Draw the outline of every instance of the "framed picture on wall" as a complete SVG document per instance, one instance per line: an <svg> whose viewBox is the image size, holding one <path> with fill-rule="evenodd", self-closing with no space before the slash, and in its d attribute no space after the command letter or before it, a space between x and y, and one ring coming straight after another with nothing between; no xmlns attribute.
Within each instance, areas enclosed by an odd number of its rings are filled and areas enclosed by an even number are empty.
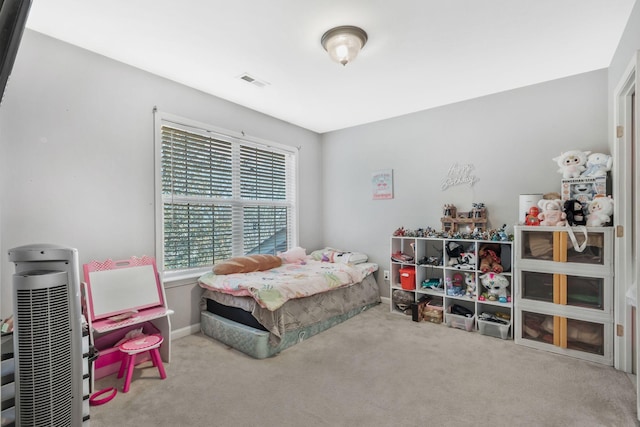
<svg viewBox="0 0 640 427"><path fill-rule="evenodd" d="M384 169L384 170L373 171L371 180L372 184L372 190L373 200L393 199L393 169Z"/></svg>

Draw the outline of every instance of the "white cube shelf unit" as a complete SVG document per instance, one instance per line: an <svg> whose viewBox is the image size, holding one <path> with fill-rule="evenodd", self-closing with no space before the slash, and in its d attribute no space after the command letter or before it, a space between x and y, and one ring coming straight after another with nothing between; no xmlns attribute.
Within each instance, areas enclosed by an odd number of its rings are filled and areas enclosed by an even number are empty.
<svg viewBox="0 0 640 427"><path fill-rule="evenodd" d="M442 323L469 331L479 331L484 334L504 339L512 338L512 328L515 311L512 297L503 302L479 298L488 291L482 286L480 277L484 274L479 267L480 260L477 255L480 248L487 244L498 245L503 269L502 275L509 281L508 290L510 297L513 291L513 280L512 275L513 257L512 242L436 237L421 237L391 236L391 254L404 254L412 258L408 260L402 260L392 256L390 267L390 311L396 313L410 315L410 310L402 310L395 302L394 293L404 291L407 298L410 293L410 301L415 304L429 299L429 306L442 307L443 314ZM450 243L461 245L466 253L475 253L475 261L471 264L463 267L452 265L446 249ZM464 281L469 279L475 288L475 295L462 292L455 294L457 290L448 290L447 285L454 285L463 280L462 291L466 289ZM469 321L450 312L453 305L462 306L474 314L473 319ZM510 323L506 325L485 320L479 320L482 313L510 319ZM443 285L439 288L429 287L438 281Z"/></svg>

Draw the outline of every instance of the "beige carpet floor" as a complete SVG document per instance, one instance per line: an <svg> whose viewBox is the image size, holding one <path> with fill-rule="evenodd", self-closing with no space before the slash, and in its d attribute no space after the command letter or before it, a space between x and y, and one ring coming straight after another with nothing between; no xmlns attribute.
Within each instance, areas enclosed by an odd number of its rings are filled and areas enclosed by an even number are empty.
<svg viewBox="0 0 640 427"><path fill-rule="evenodd" d="M160 380L156 369L147 363L136 369L129 394L119 393L112 402L91 408L91 427L137 426L504 426L637 426L634 377L606 366L516 345L512 340L503 340L434 324L413 322L408 318L389 312L388 306L380 305L270 358L255 360L199 333L173 341L171 364L166 364L168 379ZM123 384L115 375L96 381L96 389Z"/></svg>

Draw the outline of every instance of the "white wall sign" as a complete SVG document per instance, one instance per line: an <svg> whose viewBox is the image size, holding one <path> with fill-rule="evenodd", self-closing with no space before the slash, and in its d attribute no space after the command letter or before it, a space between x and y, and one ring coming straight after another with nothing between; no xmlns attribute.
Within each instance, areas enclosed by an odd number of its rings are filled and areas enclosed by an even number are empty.
<svg viewBox="0 0 640 427"><path fill-rule="evenodd" d="M471 173L474 168L473 164L464 164L460 165L455 162L449 169L446 177L441 181L441 187L443 191L449 188L449 187L467 184L471 187L476 182L479 180L476 176Z"/></svg>
<svg viewBox="0 0 640 427"><path fill-rule="evenodd" d="M393 199L393 169L386 169L373 172L372 177L372 190L373 200Z"/></svg>

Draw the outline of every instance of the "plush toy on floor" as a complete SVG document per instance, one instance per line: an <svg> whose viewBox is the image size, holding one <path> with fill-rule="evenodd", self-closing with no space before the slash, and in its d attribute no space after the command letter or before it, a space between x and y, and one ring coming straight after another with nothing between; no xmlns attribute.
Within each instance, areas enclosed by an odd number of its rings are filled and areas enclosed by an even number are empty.
<svg viewBox="0 0 640 427"><path fill-rule="evenodd" d="M587 210L588 211L586 223L587 226L605 226L611 221L611 217L613 214L614 204L613 199L609 196L596 196L589 204Z"/></svg>
<svg viewBox="0 0 640 427"><path fill-rule="evenodd" d="M577 150L571 150L560 154L561 155L552 159L559 165L558 172L562 174L564 178L578 178L586 169L585 165L587 162L590 151L585 152Z"/></svg>
<svg viewBox="0 0 640 427"><path fill-rule="evenodd" d="M541 212L538 216L541 226L555 226L566 225L566 215L563 211L562 201L558 199L551 200L543 199L537 202Z"/></svg>
<svg viewBox="0 0 640 427"><path fill-rule="evenodd" d="M478 251L479 263L479 270L485 273L490 272L498 273L502 273L503 269L501 264L500 253L501 248L499 244L486 243L481 245Z"/></svg>
<svg viewBox="0 0 640 427"><path fill-rule="evenodd" d="M510 284L508 278L501 274L498 274L491 272L481 275L480 279L483 286L487 291L485 295L485 298L490 301L508 302L510 299L508 288Z"/></svg>

